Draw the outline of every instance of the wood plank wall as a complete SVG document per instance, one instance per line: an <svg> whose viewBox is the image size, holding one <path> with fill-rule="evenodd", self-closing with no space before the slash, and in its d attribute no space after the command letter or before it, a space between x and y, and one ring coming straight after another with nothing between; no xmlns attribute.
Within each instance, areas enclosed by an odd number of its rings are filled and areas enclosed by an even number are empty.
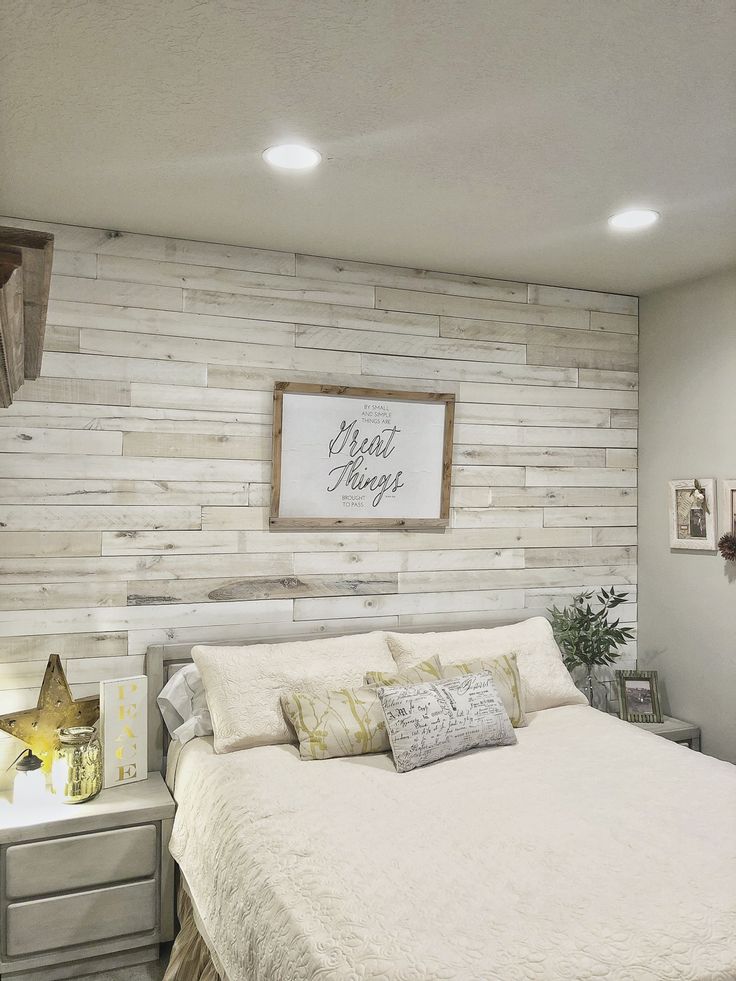
<svg viewBox="0 0 736 981"><path fill-rule="evenodd" d="M2 218L2 223L53 231L57 239L42 378L23 385L11 409L0 411L0 712L34 704L49 652L60 652L76 694L95 693L99 679L142 672L145 648L152 643L261 637L308 631L337 633L408 624L484 625L520 613L536 614L587 586L618 584L631 590L623 620L636 622L637 299L623 296ZM455 391L457 396L451 528L445 532L269 533L267 525L271 443L271 395L274 379ZM1 745L0 766L17 746L9 737Z"/></svg>

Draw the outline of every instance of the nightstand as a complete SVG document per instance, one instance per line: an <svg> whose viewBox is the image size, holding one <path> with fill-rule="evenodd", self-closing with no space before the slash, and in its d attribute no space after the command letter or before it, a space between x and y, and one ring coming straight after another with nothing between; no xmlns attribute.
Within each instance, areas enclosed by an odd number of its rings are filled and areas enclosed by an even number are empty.
<svg viewBox="0 0 736 981"><path fill-rule="evenodd" d="M686 745L693 750L700 751L700 728L694 724L663 715L663 723L633 723L639 727L654 733L674 742Z"/></svg>
<svg viewBox="0 0 736 981"><path fill-rule="evenodd" d="M91 801L70 806L52 801L26 814L10 804L8 797L0 798L0 976L3 981L55 981L142 963L158 958L159 944L174 938L174 864L168 850L175 805L160 774L152 772L146 780L104 791Z"/></svg>

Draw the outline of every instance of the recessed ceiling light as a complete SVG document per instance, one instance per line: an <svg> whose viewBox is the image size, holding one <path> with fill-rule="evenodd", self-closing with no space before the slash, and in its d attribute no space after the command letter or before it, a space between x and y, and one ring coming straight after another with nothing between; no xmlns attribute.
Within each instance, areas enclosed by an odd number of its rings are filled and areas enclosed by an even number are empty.
<svg viewBox="0 0 736 981"><path fill-rule="evenodd" d="M610 226L618 230L631 231L645 228L651 226L659 220L660 216L658 212L650 209L629 209L613 215L607 220Z"/></svg>
<svg viewBox="0 0 736 981"><path fill-rule="evenodd" d="M313 168L321 162L321 154L313 148L299 144L283 144L269 147L263 153L264 160L272 166L283 169L302 170Z"/></svg>

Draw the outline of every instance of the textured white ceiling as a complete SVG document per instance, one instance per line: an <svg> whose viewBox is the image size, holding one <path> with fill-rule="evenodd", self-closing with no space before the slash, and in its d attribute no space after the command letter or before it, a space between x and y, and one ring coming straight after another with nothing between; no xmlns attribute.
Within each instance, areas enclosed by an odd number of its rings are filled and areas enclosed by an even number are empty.
<svg viewBox="0 0 736 981"><path fill-rule="evenodd" d="M32 218L615 291L641 292L736 262L736 3L732 0L201 0L3 0L0 59L0 212ZM265 146L301 139L321 149L325 163L309 174L273 173L260 158ZM608 214L634 204L661 210L661 224L636 236L613 235L605 226Z"/></svg>

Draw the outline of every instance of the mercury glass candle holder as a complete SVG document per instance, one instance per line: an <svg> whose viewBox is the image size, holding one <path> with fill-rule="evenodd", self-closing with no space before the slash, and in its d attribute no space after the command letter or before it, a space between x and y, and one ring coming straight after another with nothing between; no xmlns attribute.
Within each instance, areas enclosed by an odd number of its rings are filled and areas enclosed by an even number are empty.
<svg viewBox="0 0 736 981"><path fill-rule="evenodd" d="M51 775L52 788L58 799L66 803L80 803L96 796L102 788L103 772L102 749L94 727L84 726L77 726L59 729L59 745L54 754Z"/></svg>

